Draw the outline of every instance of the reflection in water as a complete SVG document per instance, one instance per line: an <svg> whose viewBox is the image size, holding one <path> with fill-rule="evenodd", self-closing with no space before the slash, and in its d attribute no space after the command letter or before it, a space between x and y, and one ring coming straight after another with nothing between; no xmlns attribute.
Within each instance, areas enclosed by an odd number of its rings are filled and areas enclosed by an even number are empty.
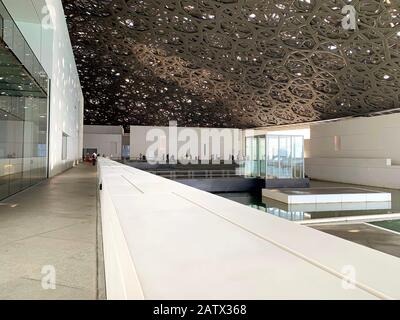
<svg viewBox="0 0 400 320"><path fill-rule="evenodd" d="M400 220L393 220L389 221L383 221L371 222L370 224L386 229L399 233L400 233Z"/></svg>
<svg viewBox="0 0 400 320"><path fill-rule="evenodd" d="M218 193L219 196L235 201L259 210L288 220L295 221L340 217L346 217L366 215L381 215L395 213L400 213L400 190L377 188L368 188L372 190L388 192L392 193L392 202L349 203L327 204L294 204L290 205L268 198L262 197L261 190L253 193ZM326 186L331 187L344 186L348 187L350 185L312 181L312 187L321 187Z"/></svg>

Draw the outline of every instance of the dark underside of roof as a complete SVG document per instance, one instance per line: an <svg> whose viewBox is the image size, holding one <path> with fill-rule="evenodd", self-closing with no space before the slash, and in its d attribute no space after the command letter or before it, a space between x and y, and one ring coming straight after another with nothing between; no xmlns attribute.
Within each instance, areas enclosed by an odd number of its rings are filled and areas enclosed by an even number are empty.
<svg viewBox="0 0 400 320"><path fill-rule="evenodd" d="M255 127L299 123L353 116L360 116L399 108L400 62L400 12L398 0L358 0L352 1L330 0L132 0L63 0L65 12L85 98L85 124L139 125L167 125L169 120L176 120L180 126ZM343 17L342 8L350 3L355 7L357 30L347 30L342 24Z"/></svg>

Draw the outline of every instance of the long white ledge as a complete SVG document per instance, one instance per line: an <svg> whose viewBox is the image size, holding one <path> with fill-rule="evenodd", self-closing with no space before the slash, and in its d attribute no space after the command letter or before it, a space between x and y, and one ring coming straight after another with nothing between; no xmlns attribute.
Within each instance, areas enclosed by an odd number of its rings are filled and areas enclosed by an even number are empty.
<svg viewBox="0 0 400 320"><path fill-rule="evenodd" d="M360 188L351 188L329 187L327 188L291 189L263 189L261 194L265 197L289 204L333 204L346 203L391 202L391 193L373 191ZM331 191L335 189L335 193Z"/></svg>
<svg viewBox="0 0 400 320"><path fill-rule="evenodd" d="M107 295L109 299L400 299L400 259L301 225L272 216L240 204L110 160L99 159L99 178L102 185L101 204ZM355 284L348 283L349 276Z"/></svg>

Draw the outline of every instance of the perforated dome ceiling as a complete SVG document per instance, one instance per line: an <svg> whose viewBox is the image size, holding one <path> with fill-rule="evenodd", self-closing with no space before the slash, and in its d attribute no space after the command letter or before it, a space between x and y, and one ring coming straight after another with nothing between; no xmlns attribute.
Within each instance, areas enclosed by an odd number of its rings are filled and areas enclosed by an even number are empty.
<svg viewBox="0 0 400 320"><path fill-rule="evenodd" d="M85 97L85 120L86 124L167 125L169 120L177 120L179 125L198 126L252 127L305 122L371 113L399 107L400 63L400 13L398 0L373 0L351 1L329 0L156 0L63 0ZM347 31L342 26L342 8L347 4L353 4L358 14L358 31Z"/></svg>

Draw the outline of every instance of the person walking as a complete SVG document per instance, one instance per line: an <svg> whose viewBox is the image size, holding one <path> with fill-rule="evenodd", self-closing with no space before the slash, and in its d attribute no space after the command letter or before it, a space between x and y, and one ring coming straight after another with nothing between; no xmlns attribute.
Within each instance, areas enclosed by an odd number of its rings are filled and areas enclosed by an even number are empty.
<svg viewBox="0 0 400 320"><path fill-rule="evenodd" d="M95 166L97 161L97 154L94 152L92 155L92 162L93 166Z"/></svg>

